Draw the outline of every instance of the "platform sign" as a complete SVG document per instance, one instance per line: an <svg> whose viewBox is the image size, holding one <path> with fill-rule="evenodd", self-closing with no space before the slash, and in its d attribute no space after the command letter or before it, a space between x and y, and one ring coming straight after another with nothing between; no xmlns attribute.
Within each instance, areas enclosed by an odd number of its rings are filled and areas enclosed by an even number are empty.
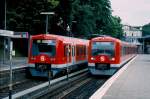
<svg viewBox="0 0 150 99"><path fill-rule="evenodd" d="M22 32L22 36L21 34L22 38L28 38L29 36L28 37L28 32Z"/></svg>
<svg viewBox="0 0 150 99"><path fill-rule="evenodd" d="M29 36L28 32L14 32L14 35L19 38L29 38Z"/></svg>
<svg viewBox="0 0 150 99"><path fill-rule="evenodd" d="M15 56L15 50L12 50L11 54L12 52L12 56Z"/></svg>
<svg viewBox="0 0 150 99"><path fill-rule="evenodd" d="M29 38L29 33L27 32L17 32L5 30L0 30L0 36L8 37L13 38Z"/></svg>

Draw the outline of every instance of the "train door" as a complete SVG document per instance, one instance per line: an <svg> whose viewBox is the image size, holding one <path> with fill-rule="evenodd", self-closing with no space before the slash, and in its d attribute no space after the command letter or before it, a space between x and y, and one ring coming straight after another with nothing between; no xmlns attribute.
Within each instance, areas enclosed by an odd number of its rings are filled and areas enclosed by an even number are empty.
<svg viewBox="0 0 150 99"><path fill-rule="evenodd" d="M75 64L75 47L73 43L72 48L72 56L71 54L72 58L72 64Z"/></svg>
<svg viewBox="0 0 150 99"><path fill-rule="evenodd" d="M67 49L68 47L67 57L69 62L68 63L72 62L71 61L71 44L68 44L68 45Z"/></svg>
<svg viewBox="0 0 150 99"><path fill-rule="evenodd" d="M67 63L71 63L71 45L69 44L65 44L64 47L64 55L67 60Z"/></svg>

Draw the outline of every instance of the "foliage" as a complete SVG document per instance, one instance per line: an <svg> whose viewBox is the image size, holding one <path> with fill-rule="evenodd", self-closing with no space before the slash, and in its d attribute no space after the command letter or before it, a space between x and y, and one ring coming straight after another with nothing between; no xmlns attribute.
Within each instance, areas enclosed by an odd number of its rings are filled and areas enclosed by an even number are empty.
<svg viewBox="0 0 150 99"><path fill-rule="evenodd" d="M68 35L69 33L70 32L73 36L80 37L90 37L94 34L101 35L101 34L105 34L110 35L116 37L121 37L122 33L122 29L121 20L119 17L116 17L112 16L111 12L111 8L110 1L108 0L37 0L24 0L20 1L14 0L13 1L9 0L8 4L11 5L8 7L10 7L7 12L8 17L6 18L10 19L7 22L8 25L7 29L13 30L16 31L27 31L31 34L33 34L44 33L45 29L45 17L44 15L40 15L41 12L45 12L54 11L56 15L48 17L50 18L49 23L50 23L49 28L50 33L52 33L62 35ZM70 31L67 30L68 25L70 27Z"/></svg>
<svg viewBox="0 0 150 99"><path fill-rule="evenodd" d="M115 37L121 39L123 36L123 31L120 17L114 16L112 16L111 19L110 23L104 28L105 32L105 34Z"/></svg>
<svg viewBox="0 0 150 99"><path fill-rule="evenodd" d="M83 7L82 5L78 11L75 16L77 22L76 25L77 23L76 30L77 31L74 31L76 36L79 35L85 36L86 35L91 35L89 34L94 32L95 25L95 21L93 20L95 20L92 12L92 8L88 5L83 5Z"/></svg>
<svg viewBox="0 0 150 99"><path fill-rule="evenodd" d="M142 30L143 36L150 35L150 23L145 25L142 27Z"/></svg>
<svg viewBox="0 0 150 99"><path fill-rule="evenodd" d="M56 3L54 2L55 0L49 0L48 2L44 0L24 0L20 1L14 0L12 1L10 0L8 3L9 8L7 10L7 29L15 31L26 31L30 33L30 34L34 34L43 33L45 32L45 16L40 14L42 12L46 12L48 8L49 12L53 7L57 6L58 2L57 0L56 1Z"/></svg>
<svg viewBox="0 0 150 99"><path fill-rule="evenodd" d="M60 3L59 2L58 0L48 0L48 4L49 2L52 8L58 7L56 6Z"/></svg>

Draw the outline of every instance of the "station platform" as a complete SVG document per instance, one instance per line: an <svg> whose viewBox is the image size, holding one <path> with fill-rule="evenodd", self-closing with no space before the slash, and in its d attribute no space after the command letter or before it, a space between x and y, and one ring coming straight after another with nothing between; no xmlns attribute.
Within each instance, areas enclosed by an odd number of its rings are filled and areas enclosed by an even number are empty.
<svg viewBox="0 0 150 99"><path fill-rule="evenodd" d="M23 68L27 66L27 57L14 57L12 60L12 69L14 69ZM5 60L5 61L0 60L0 71L2 71L9 70L10 66L10 61L9 60Z"/></svg>
<svg viewBox="0 0 150 99"><path fill-rule="evenodd" d="M134 58L128 63L123 67L113 76L99 89L89 98L92 99L150 99L150 55L143 54L139 54L141 55L138 55Z"/></svg>

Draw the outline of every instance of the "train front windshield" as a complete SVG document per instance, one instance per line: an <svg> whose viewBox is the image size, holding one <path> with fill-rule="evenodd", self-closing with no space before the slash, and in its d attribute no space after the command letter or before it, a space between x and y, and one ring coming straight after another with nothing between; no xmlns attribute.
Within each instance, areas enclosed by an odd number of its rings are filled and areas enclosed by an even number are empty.
<svg viewBox="0 0 150 99"><path fill-rule="evenodd" d="M32 56L36 56L40 54L47 54L49 56L54 57L56 53L56 41L54 40L33 40L32 45Z"/></svg>
<svg viewBox="0 0 150 99"><path fill-rule="evenodd" d="M111 57L114 57L114 53L115 45L113 42L100 42L96 41L98 42L93 42L92 45L92 56L95 56L103 54L103 55L107 55Z"/></svg>

